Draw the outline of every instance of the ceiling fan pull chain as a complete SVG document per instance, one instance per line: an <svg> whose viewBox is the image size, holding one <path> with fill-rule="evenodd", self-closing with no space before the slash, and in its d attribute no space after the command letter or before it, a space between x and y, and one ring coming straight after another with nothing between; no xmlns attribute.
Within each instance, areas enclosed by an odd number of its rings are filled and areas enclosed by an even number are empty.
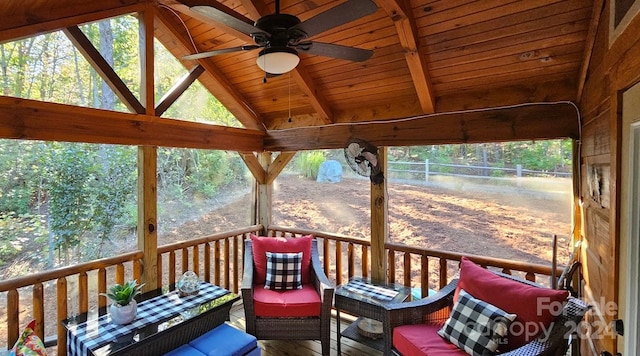
<svg viewBox="0 0 640 356"><path fill-rule="evenodd" d="M290 82L291 76L291 72L288 72L288 122L292 123L291 110L291 87Z"/></svg>
<svg viewBox="0 0 640 356"><path fill-rule="evenodd" d="M265 84L267 83L267 79L266 62L266 56L262 56L263 64L264 71L263 84Z"/></svg>

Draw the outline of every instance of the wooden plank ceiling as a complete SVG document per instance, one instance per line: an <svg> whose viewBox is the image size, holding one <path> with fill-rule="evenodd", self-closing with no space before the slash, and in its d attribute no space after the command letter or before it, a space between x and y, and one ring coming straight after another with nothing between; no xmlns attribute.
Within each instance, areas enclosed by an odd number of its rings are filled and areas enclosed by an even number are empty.
<svg viewBox="0 0 640 356"><path fill-rule="evenodd" d="M427 114L515 105L535 102L578 101L578 89L590 56L593 0L373 0L379 8L375 13L316 35L312 40L373 50L373 56L362 63L300 53L301 62L293 72L264 80L264 74L256 64L258 50L236 52L198 60L182 61L188 70L200 64L205 72L197 78L248 128L273 130L328 124L399 119ZM155 37L178 58L195 53L254 43L250 37L224 26L191 10L194 5L213 5L248 23L276 10L272 0L160 0L156 1L134 0L25 0L0 2L0 13L4 15L0 28L0 42L64 28L85 22L136 11L155 11ZM304 21L345 1L342 0L282 0L280 12L294 15ZM561 135L576 132L574 126ZM567 120L575 120L575 115L568 115Z"/></svg>

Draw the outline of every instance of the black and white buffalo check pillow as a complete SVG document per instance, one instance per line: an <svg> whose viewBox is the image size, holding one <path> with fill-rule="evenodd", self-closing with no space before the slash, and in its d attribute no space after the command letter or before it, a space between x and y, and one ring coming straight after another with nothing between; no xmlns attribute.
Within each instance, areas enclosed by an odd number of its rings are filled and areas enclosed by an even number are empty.
<svg viewBox="0 0 640 356"><path fill-rule="evenodd" d="M294 253L282 253L266 252L267 262L266 279L264 289L281 290L302 289L301 276L302 252Z"/></svg>
<svg viewBox="0 0 640 356"><path fill-rule="evenodd" d="M510 314L486 302L475 298L463 290L460 290L458 301L454 306L450 316L443 327L438 332L439 335L460 348L470 355L479 356L492 355L498 349L499 345L504 343L511 322L517 317L516 314Z"/></svg>

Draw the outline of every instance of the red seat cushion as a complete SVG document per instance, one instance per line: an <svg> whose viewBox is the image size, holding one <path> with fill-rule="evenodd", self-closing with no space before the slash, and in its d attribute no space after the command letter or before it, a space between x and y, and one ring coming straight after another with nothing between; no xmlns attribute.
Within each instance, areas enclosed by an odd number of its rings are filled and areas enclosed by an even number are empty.
<svg viewBox="0 0 640 356"><path fill-rule="evenodd" d="M319 316L321 309L321 300L319 295L311 283L303 285L302 289L296 290L274 290L264 289L263 285L254 284L254 303L255 315L258 317L300 317Z"/></svg>
<svg viewBox="0 0 640 356"><path fill-rule="evenodd" d="M301 268L301 275L303 285L310 282L311 246L311 242L314 237L310 235L297 238L271 237L266 237L251 235L255 274L253 278L253 283L264 285L266 277L267 263L266 252L289 253L303 252Z"/></svg>
<svg viewBox="0 0 640 356"><path fill-rule="evenodd" d="M536 338L540 333L549 328L555 317L562 312L562 306L568 296L568 291L541 288L525 284L499 276L477 265L465 257L461 257L460 276L454 297L454 303L458 299L459 289L463 289L476 298L491 304L509 313L517 314L516 320L510 325L509 332L507 336L508 344L500 348L501 352L512 350L521 346Z"/></svg>
<svg viewBox="0 0 640 356"><path fill-rule="evenodd" d="M460 355L469 356L465 352L455 346L438 335L437 332L442 326L442 324L419 324L415 325L405 325L397 327L393 329L393 347L404 356L451 356Z"/></svg>

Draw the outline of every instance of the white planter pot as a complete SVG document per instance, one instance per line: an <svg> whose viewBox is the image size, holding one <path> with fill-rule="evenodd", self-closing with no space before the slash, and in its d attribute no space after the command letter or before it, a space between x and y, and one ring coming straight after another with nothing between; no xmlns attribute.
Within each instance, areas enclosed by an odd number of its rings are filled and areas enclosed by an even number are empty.
<svg viewBox="0 0 640 356"><path fill-rule="evenodd" d="M127 324L131 322L136 318L137 308L137 303L134 299L129 304L125 306L121 306L115 303L111 304L110 311L111 318L113 323L121 325Z"/></svg>

